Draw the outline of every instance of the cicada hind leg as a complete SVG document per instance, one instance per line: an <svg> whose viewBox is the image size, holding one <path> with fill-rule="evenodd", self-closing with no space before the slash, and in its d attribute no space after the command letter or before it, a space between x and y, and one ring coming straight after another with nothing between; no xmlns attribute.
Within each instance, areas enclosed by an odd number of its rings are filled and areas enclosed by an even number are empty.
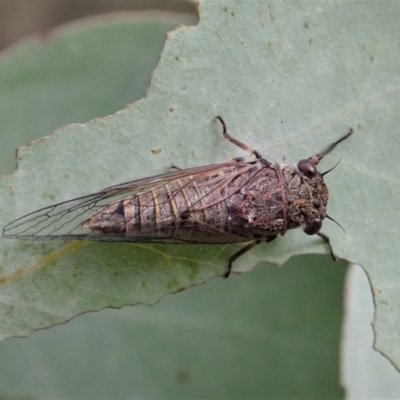
<svg viewBox="0 0 400 400"><path fill-rule="evenodd" d="M250 146L243 143L233 137L227 132L227 128L225 122L222 117L218 115L218 116L215 118L219 120L222 126L223 130L223 134L224 138L244 150L247 151L255 156L257 160L261 161L266 164L269 164L269 162L263 158L259 152ZM236 158L233 160L239 162L243 160L242 158Z"/></svg>

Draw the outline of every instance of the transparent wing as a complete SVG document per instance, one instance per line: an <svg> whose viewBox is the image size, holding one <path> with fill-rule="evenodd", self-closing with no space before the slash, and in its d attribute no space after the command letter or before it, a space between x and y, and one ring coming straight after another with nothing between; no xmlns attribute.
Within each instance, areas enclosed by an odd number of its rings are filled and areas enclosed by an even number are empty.
<svg viewBox="0 0 400 400"><path fill-rule="evenodd" d="M209 206L212 202L212 191L216 192L240 175L249 173L253 175L259 171L261 167L257 167L258 161L249 163L233 161L227 163L211 165L175 171L168 173L112 186L98 192L56 204L32 212L9 223L3 229L3 236L9 238L26 239L30 240L75 239L103 241L144 242L164 242L175 243L202 242L201 238L180 240L173 237L173 227L168 234L168 229L164 231L163 236L155 235L159 230L160 226L155 226L143 232L135 232L128 235L124 232L99 233L83 227L82 224L92 216L106 207L121 200L150 191L157 192L157 189L178 179L186 179L186 185L202 176L206 175L211 177L209 181L210 193L208 204L191 204L190 209L183 210L180 214ZM222 241L218 239L218 235L225 234L212 227L203 228L203 234L208 237L205 242L222 243L240 241L238 237L226 237ZM240 188L226 195L226 199ZM193 228L193 226L187 225L183 229ZM155 207L152 202L148 207ZM167 221L168 225L174 221ZM170 195L176 196L177 192Z"/></svg>

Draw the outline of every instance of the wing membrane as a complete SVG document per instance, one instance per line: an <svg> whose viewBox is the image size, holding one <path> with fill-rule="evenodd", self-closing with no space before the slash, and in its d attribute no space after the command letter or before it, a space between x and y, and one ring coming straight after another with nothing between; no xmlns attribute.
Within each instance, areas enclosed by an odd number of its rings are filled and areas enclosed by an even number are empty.
<svg viewBox="0 0 400 400"><path fill-rule="evenodd" d="M250 172L253 176L262 168L257 166L258 162L249 163L233 161L221 164L210 165L175 171L168 173L124 183L109 187L98 192L49 206L30 213L7 224L3 229L3 237L34 240L69 239L78 239L100 241L147 242L169 242L179 243L196 242L196 240L173 239L173 227L170 234L167 228L162 236L155 237L155 233L160 226L155 226L145 231L131 232L128 236L125 232L99 233L83 227L82 223L95 214L111 204L133 196L151 191L157 193L157 189L178 179L184 179L187 185L205 174L211 178L206 182L208 193L208 201L204 204L191 203L189 208L180 212L180 213L203 209L213 204L213 198L215 197L214 203L222 201L241 189L238 187L222 199L215 195L226 185L239 176ZM239 241L244 239L219 231L214 227L203 227L203 234L209 237L207 242L222 243ZM224 233L229 236L222 241L217 237ZM182 229L191 229L194 227L187 224ZM162 221L163 224L170 224L175 221ZM153 202L144 206L154 208ZM171 195L176 196L179 190Z"/></svg>

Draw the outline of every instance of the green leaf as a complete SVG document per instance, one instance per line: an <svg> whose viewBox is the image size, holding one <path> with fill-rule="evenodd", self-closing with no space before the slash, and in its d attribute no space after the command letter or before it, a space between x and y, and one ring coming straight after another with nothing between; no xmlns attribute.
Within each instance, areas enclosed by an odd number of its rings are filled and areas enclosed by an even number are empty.
<svg viewBox="0 0 400 400"><path fill-rule="evenodd" d="M399 57L398 47L400 6L394 1L385 2L385 8L378 2L300 2L278 3L229 1L204 1L200 9L201 23L195 27L179 29L169 35L146 98L113 116L58 130L54 135L20 151L18 172L3 179L0 186L1 220L5 222L41 207L95 191L113 184L166 171L172 162L184 167L218 162L245 154L223 140L214 117L220 113L227 122L230 133L240 140L255 147L269 160L294 163L319 151L353 127L356 133L323 160L321 168L328 170L341 158L339 166L325 178L331 192L329 213L345 227L346 234L327 220L323 229L331 238L335 251L341 258L363 265L373 284L377 309L377 346L398 365L399 298L396 241L398 230L398 128L400 105L398 93ZM85 311L142 302L153 303L165 295L204 281L223 272L228 258L239 246L188 247L86 244L24 243L2 240L0 246L3 275L2 295L13 305L12 310L3 304L1 315L8 323L2 326L2 336L19 335L65 320ZM262 260L282 265L295 254L327 253L326 245L318 238L311 238L296 230L274 243L261 245L234 264L237 271L247 271ZM82 44L75 39L72 49Z"/></svg>

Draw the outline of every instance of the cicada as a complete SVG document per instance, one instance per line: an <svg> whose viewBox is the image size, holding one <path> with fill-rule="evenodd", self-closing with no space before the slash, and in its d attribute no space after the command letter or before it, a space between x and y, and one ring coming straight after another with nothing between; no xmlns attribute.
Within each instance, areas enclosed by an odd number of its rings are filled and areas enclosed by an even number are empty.
<svg viewBox="0 0 400 400"><path fill-rule="evenodd" d="M317 234L326 242L332 258L336 258L327 236L320 232L324 218L330 218L327 214L328 190L322 178L326 173L318 173L316 165L341 142L353 134L352 130L318 154L301 160L295 165L278 164L263 158L259 152L234 138L228 133L224 120L219 116L224 138L255 156L255 160L247 162L242 158L235 158L228 162L186 169L176 168L171 172L112 186L95 193L49 206L23 216L6 225L3 230L3 237L33 240L56 240L75 239L99 241L196 244L214 244L251 242L230 257L224 277L228 277L235 260L261 242L271 242L288 230L302 227L307 235Z"/></svg>

